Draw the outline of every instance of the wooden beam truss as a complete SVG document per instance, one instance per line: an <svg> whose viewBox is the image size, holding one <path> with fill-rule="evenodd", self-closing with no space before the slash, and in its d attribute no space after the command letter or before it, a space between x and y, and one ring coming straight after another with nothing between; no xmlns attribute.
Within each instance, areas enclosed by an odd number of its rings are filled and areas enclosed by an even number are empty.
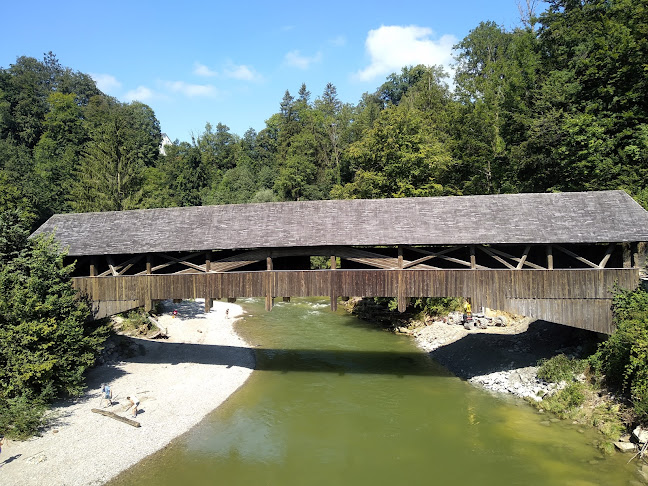
<svg viewBox="0 0 648 486"><path fill-rule="evenodd" d="M289 266L291 257L317 256L330 257L333 268L334 255L342 261L352 262L364 268L391 270L431 270L461 268L480 270L499 268L513 270L531 269L542 270L577 268L601 269L606 268L629 268L638 259L631 254L630 245L611 243L607 245L524 245L510 246L488 245L459 245L440 247L424 247L405 245L390 248L354 247L311 247L260 249L243 250L237 253L228 252L220 258L223 252L213 251L190 252L182 254L167 254L163 253L131 255L126 256L112 255L90 257L85 275L104 277L110 276L168 274L217 273L245 270L251 265L257 265L259 270L267 267L268 260L287 259ZM294 269L285 265L278 268Z"/></svg>

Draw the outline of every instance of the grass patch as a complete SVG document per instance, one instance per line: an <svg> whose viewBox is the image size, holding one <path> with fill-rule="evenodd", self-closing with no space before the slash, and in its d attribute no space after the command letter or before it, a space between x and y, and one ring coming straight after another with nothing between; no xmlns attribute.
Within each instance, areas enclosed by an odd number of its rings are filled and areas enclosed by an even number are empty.
<svg viewBox="0 0 648 486"><path fill-rule="evenodd" d="M564 419L569 418L573 418L578 408L585 402L587 384L576 382L572 382L562 389L546 397L539 403L539 407Z"/></svg>

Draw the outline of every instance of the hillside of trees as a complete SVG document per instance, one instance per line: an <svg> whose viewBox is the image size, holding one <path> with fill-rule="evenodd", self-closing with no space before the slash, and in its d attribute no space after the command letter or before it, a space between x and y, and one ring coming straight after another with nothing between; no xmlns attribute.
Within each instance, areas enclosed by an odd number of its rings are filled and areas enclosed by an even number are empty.
<svg viewBox="0 0 648 486"><path fill-rule="evenodd" d="M478 25L457 45L456 74L452 81L438 66L407 66L387 78L373 93L365 93L356 105L342 103L332 83L317 97L303 84L278 101L278 112L270 115L263 128L237 136L224 123L210 124L190 141L177 141L160 156L161 128L151 107L139 102L122 103L100 92L90 76L62 66L51 52L41 60L20 56L13 65L0 71L0 209L23 208L40 221L57 212L115 210L173 206L341 198L363 198L615 189L623 188L648 207L648 70L648 16L646 2L587 0L553 0L548 10L511 32L487 21Z"/></svg>
<svg viewBox="0 0 648 486"><path fill-rule="evenodd" d="M648 4L631 0L550 0L546 12L526 19L520 27L509 31L491 22L480 22L458 45L454 80L438 66L406 66L391 75L372 93L365 93L356 105L341 103L335 86L329 82L321 95L313 95L304 84L289 87L262 128L235 135L222 123L207 126L190 141L176 141L160 155L161 131L153 109L141 102L123 103L101 92L90 76L63 66L51 51L40 60L21 56L10 67L0 68L0 416L0 434L23 416L26 431L39 419L28 415L57 395L80 391L82 370L91 365L103 331L84 328L85 304L74 300L66 278L70 271L51 240L27 240L28 233L54 213L279 201L624 189L648 209Z"/></svg>

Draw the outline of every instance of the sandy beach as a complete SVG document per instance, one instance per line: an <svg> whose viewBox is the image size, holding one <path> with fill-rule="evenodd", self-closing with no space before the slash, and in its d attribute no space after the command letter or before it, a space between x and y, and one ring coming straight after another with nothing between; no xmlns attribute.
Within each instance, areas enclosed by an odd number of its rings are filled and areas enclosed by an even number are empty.
<svg viewBox="0 0 648 486"><path fill-rule="evenodd" d="M2 447L0 458L0 481L3 485L38 486L74 486L101 485L147 456L161 449L176 437L188 431L222 403L247 380L254 367L254 353L234 331L233 323L243 312L239 305L216 301L210 313L205 314L203 300L176 303L164 302L164 314L159 318L160 327L166 330L169 339L151 340L131 338L131 356L97 366L88 373L86 393L81 398L56 404L52 411L54 420L39 436L23 442L13 441ZM125 410L129 403L125 396L137 396L140 401L140 410L135 420L142 425L138 428L91 411L101 408L99 391L102 383L108 383L113 389L113 404L102 409L132 419L130 411ZM178 310L177 318L170 315L174 308Z"/></svg>

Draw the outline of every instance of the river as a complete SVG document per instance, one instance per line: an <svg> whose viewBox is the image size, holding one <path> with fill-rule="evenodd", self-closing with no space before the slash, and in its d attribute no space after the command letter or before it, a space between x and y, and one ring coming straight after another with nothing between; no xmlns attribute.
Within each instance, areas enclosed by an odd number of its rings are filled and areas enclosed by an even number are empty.
<svg viewBox="0 0 648 486"><path fill-rule="evenodd" d="M256 485L281 486L324 485L570 485L619 485L634 484L636 465L627 463L628 455L602 456L594 446L596 432L560 421L551 421L521 400L510 397L494 396L455 377L417 348L412 339L388 333L343 312L331 313L326 301L309 299L277 304L271 313L264 312L262 301L252 300L242 303L248 314L236 327L241 335L256 347L257 368L245 385L194 429L108 483L112 486L149 486Z"/></svg>

